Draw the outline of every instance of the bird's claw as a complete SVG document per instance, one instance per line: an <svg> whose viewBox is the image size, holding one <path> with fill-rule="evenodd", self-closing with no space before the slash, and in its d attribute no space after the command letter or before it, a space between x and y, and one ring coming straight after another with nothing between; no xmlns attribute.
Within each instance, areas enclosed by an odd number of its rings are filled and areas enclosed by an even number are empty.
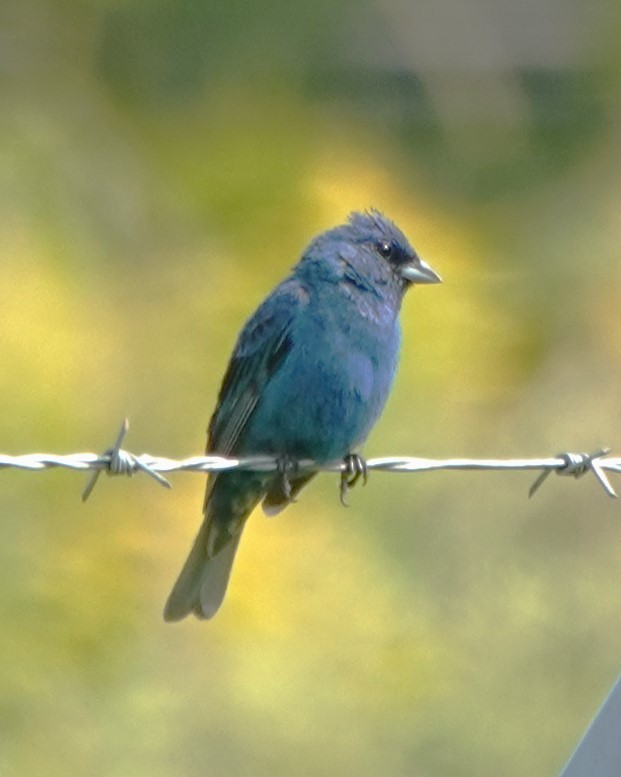
<svg viewBox="0 0 621 777"><path fill-rule="evenodd" d="M298 470L298 464L296 460L288 456L279 457L277 464L277 470L280 480L282 493L286 500L293 503L297 500L292 497L292 491L290 479L290 474Z"/></svg>
<svg viewBox="0 0 621 777"><path fill-rule="evenodd" d="M365 460L358 454L349 453L344 458L344 462L345 468L341 471L340 488L340 500L343 506L348 506L346 499L347 491L354 486L362 476L363 481L363 485L366 485L368 478L368 468Z"/></svg>

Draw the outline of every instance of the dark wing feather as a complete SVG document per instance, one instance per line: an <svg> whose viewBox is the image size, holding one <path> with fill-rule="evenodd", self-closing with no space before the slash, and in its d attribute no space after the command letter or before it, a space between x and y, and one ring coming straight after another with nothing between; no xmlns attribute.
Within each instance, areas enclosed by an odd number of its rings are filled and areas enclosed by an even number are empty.
<svg viewBox="0 0 621 777"><path fill-rule="evenodd" d="M270 295L246 324L239 337L221 386L217 406L210 423L208 433L207 452L225 455L236 453L238 443L266 385L281 365L292 346L291 325L302 304L308 299L306 293L297 281L291 280L282 284Z"/></svg>
<svg viewBox="0 0 621 777"><path fill-rule="evenodd" d="M266 385L282 364L292 346L291 331L294 318L307 300L307 294L298 282L292 279L280 285L259 308L245 326L238 340L223 381L216 409L209 425L207 452L225 455L237 452L246 427ZM246 517L261 496L261 479L257 482L257 474L232 472L219 474L211 472L206 488L204 519L189 555L168 599L164 614L165 620L178 620L193 611L200 617L212 617L222 603L235 553ZM218 483L234 495L223 513L218 514L212 501ZM231 485L231 478L244 485L237 488Z"/></svg>

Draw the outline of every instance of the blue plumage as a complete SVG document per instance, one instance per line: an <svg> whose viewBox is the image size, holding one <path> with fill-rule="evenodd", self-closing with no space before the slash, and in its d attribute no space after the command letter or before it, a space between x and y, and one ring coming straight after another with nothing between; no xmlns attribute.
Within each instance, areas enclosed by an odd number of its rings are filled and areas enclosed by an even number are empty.
<svg viewBox="0 0 621 777"><path fill-rule="evenodd" d="M397 366L400 337L398 315L405 290L414 283L439 283L440 277L418 257L401 231L379 212L353 213L346 224L319 235L308 247L291 273L264 301L242 329L231 358L209 428L207 451L224 455L272 454L284 461L306 458L321 462L344 458L365 440L385 404ZM288 484L276 474L233 471L209 476L204 509L205 518L189 556L165 607L165 619L177 620L192 612L200 617L212 617L222 602L238 542L247 517L261 499L269 515L285 508L314 474L292 472Z"/></svg>

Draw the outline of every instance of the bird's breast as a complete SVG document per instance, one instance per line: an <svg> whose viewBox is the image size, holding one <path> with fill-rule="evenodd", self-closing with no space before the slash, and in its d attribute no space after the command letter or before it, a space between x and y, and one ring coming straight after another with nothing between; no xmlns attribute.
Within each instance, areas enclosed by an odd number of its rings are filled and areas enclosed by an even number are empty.
<svg viewBox="0 0 621 777"><path fill-rule="evenodd" d="M397 326L379 326L371 320L346 320L337 325L328 318L309 320L292 332L292 345L286 359L265 390L254 415L249 442L260 452L326 461L341 458L365 439L383 408L393 380L399 348L399 334Z"/></svg>

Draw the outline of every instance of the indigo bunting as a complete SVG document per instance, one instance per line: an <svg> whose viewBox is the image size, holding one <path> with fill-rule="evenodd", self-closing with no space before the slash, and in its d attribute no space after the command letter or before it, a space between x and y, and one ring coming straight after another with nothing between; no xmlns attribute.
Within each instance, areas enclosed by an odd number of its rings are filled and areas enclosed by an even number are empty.
<svg viewBox="0 0 621 777"><path fill-rule="evenodd" d="M209 474L204 505L204 519L187 560L165 605L164 618L174 622L192 612L200 618L212 618L222 603L243 527L254 507L262 500L264 512L272 516L286 507L315 473L290 466L298 460L311 459L320 464L344 458L348 465L342 485L352 484L364 470L364 461L353 452L365 440L386 402L397 365L400 337L398 316L404 292L412 285L441 282L436 272L419 258L402 232L378 211L350 214L348 222L315 237L291 272L260 305L241 331L225 374L208 431L207 452L226 456L271 455L284 465L276 473L235 470Z"/></svg>

